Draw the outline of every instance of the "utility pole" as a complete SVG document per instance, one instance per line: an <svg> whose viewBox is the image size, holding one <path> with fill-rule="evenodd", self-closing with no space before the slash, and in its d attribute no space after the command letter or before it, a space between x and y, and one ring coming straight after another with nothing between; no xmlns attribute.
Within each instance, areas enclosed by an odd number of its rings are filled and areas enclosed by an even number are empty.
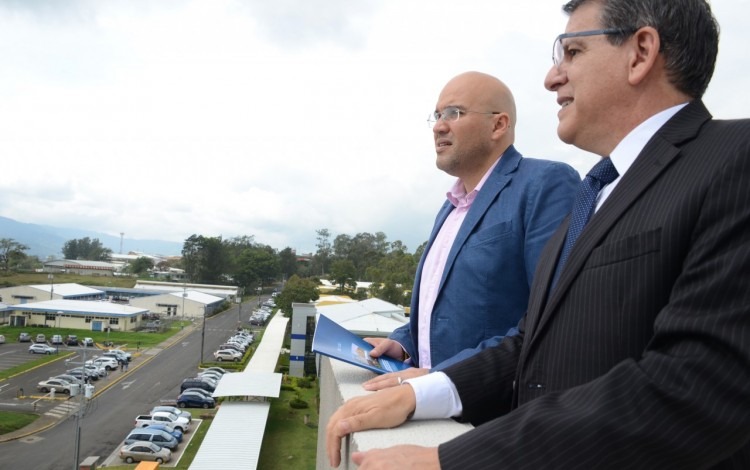
<svg viewBox="0 0 750 470"><path fill-rule="evenodd" d="M73 470L79 470L80 446L81 432L80 421L82 417L84 408L84 399L93 397L94 386L86 383L85 379L86 375L86 349L83 347L83 353L82 362L73 362L69 359L64 362L75 365L81 364L81 372L80 387L78 391L79 401L79 407L76 413L76 427L75 438L74 455Z"/></svg>
<svg viewBox="0 0 750 470"><path fill-rule="evenodd" d="M206 318L206 305L204 305L203 308L203 321L201 337L201 346L200 359L198 365L199 368L202 363L202 362L204 355L205 330Z"/></svg>

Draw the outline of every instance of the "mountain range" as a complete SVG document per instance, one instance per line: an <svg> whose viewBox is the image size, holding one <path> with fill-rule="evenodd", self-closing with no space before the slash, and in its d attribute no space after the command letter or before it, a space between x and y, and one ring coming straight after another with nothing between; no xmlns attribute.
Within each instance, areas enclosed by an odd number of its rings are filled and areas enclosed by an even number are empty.
<svg viewBox="0 0 750 470"><path fill-rule="evenodd" d="M70 240L83 238L98 239L104 247L111 249L113 253L122 253L126 254L132 251L153 255L172 256L180 256L184 243L158 240L144 240L123 238L98 232L82 229L58 227L19 222L12 219L0 216L0 238L12 239L29 247L25 252L29 256L37 256L41 261L50 258L58 259L62 257L62 249L65 243Z"/></svg>

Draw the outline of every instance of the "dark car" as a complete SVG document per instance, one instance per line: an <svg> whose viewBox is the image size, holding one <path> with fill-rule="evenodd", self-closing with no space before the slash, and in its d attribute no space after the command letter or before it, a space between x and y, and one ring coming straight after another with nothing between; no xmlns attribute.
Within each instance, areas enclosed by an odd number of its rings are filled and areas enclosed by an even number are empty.
<svg viewBox="0 0 750 470"><path fill-rule="evenodd" d="M183 380L181 384L180 392L182 393L185 389L190 388L199 388L211 392L215 392L215 386L211 383L207 381L203 380L199 378L191 378Z"/></svg>
<svg viewBox="0 0 750 470"><path fill-rule="evenodd" d="M76 335L68 335L65 342L67 346L77 346L80 344Z"/></svg>
<svg viewBox="0 0 750 470"><path fill-rule="evenodd" d="M153 424L139 429L146 429L144 430L154 429L163 431L168 433L172 435L176 439L178 443L183 441L183 434L180 430L174 429L167 425L163 424Z"/></svg>
<svg viewBox="0 0 750 470"><path fill-rule="evenodd" d="M215 400L212 398L204 396L199 393L187 392L183 392L177 399L177 405L181 408L202 408L206 409L215 407Z"/></svg>

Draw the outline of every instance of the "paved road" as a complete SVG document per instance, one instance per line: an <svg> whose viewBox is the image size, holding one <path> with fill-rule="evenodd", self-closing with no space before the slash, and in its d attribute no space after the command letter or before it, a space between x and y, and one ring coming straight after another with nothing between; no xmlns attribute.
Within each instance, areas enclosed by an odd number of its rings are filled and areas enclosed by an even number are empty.
<svg viewBox="0 0 750 470"><path fill-rule="evenodd" d="M213 351L236 329L238 316L237 305L230 309L207 320L204 329L202 324L196 324L180 339L163 348L153 348L143 351L133 361L127 372L113 371L107 379L97 382L97 396L86 405L80 422L81 430L79 461L91 455L101 456L100 463L118 447L122 440L132 428L134 417L149 410L156 404L176 398L181 380L196 373L203 342L203 357L210 361ZM38 405L43 413L63 413L55 419L59 424L30 436L0 444L0 468L26 468L38 470L74 469L77 399L69 400L41 401ZM65 365L54 363L9 381L11 390L22 383L32 382L37 377L47 378ZM245 326L253 304L249 302L242 306L242 318ZM0 406L12 404L15 399L9 400L6 392L0 392ZM29 405L28 399L23 404L17 403L15 409Z"/></svg>

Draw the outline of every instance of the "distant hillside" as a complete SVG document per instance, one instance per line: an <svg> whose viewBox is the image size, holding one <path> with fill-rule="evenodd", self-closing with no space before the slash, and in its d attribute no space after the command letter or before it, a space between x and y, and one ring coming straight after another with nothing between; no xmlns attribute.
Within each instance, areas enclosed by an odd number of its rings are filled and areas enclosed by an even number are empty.
<svg viewBox="0 0 750 470"><path fill-rule="evenodd" d="M0 216L0 238L9 238L28 246L27 255L34 255L45 261L46 257L62 258L62 248L67 241L86 237L99 239L102 245L116 253L120 253L120 237L87 230L24 223ZM123 253L134 251L156 255L173 256L181 254L183 243L157 240L141 240L124 237L122 243Z"/></svg>

